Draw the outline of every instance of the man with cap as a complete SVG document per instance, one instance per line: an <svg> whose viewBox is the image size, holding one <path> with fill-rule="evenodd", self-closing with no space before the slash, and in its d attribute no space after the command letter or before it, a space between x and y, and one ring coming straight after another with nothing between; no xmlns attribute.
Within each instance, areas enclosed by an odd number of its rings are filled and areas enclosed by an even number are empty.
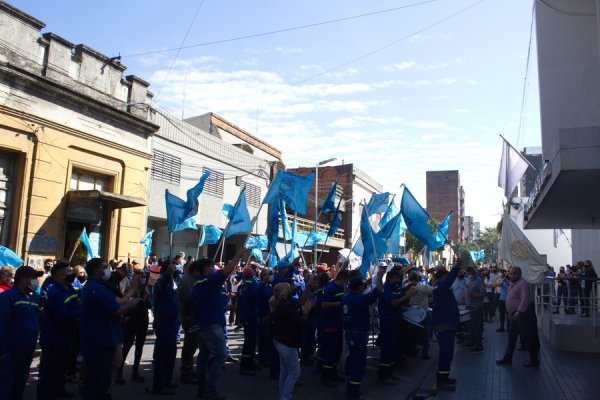
<svg viewBox="0 0 600 400"><path fill-rule="evenodd" d="M240 317L244 331L244 340L242 350L242 356L240 364L240 374L250 376L256 375L253 371L260 369L255 360L256 347L258 336L258 304L259 286L254 277L254 271L251 267L247 266L242 269L242 283L238 288L238 292L240 308Z"/></svg>
<svg viewBox="0 0 600 400"><path fill-rule="evenodd" d="M126 295L119 303L115 294L107 287L106 282L110 279L112 271L107 262L101 258L93 258L86 263L86 271L89 279L81 292L81 317L80 321L81 343L81 351L86 365L87 373L83 388L83 399L105 400L108 394L116 351L118 346L123 344L123 336L119 317L136 306L140 300L136 299L126 300L132 295ZM131 282L130 291L135 290L139 284L139 278L134 278Z"/></svg>
<svg viewBox="0 0 600 400"><path fill-rule="evenodd" d="M79 293L72 285L75 279L75 275L73 269L68 262L59 262L51 268L51 275L54 282L46 294L45 305L41 320L40 344L42 348L38 388L38 399L54 399L58 397L74 397L74 394L66 391L65 386L66 381L65 376L69 359L67 356L76 340L78 327L78 320L80 316Z"/></svg>
<svg viewBox="0 0 600 400"><path fill-rule="evenodd" d="M195 306L194 329L198 334L199 354L197 359L198 389L196 397L208 400L225 400L224 396L219 395L216 389L216 385L219 373L227 358L227 351L224 332L225 322L225 306L222 294L222 288L227 278L234 270L246 249L241 248L230 262L221 270L215 270L213 262L208 259L196 260L191 266L191 270L199 269L199 275L194 286L192 294Z"/></svg>
<svg viewBox="0 0 600 400"><path fill-rule="evenodd" d="M24 391L37 340L38 332L39 309L38 299L33 295L39 286L39 279L44 273L29 266L22 266L15 272L14 287L0 294L0 399L21 399Z"/></svg>

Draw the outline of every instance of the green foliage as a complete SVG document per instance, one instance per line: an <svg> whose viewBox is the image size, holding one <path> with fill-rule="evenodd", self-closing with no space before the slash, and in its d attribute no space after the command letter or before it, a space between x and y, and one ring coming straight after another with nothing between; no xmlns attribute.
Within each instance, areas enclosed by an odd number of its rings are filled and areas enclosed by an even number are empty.
<svg viewBox="0 0 600 400"><path fill-rule="evenodd" d="M486 227L482 234L481 238L477 242L481 249L485 250L485 263L491 263L496 262L497 257L498 253L498 232L497 227Z"/></svg>
<svg viewBox="0 0 600 400"><path fill-rule="evenodd" d="M423 250L424 244L421 242L407 230L404 232L405 238L405 253L407 253L411 250L413 250L413 254L418 254Z"/></svg>

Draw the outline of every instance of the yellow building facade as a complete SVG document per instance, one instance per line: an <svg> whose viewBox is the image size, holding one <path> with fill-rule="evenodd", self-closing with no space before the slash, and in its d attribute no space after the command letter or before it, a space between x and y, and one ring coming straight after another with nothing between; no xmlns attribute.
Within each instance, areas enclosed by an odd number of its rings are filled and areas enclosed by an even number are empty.
<svg viewBox="0 0 600 400"><path fill-rule="evenodd" d="M39 34L45 24L5 3L0 3L0 22L6 42L0 48L0 244L13 249L30 265L41 266L45 258L71 258L73 262L88 255L77 240L85 227L94 253L105 258L140 258L144 252L139 242L146 230L148 174L151 164L151 140L158 127L148 121L151 97L147 83L134 76L123 77L124 66L84 45L74 45L54 34Z"/></svg>

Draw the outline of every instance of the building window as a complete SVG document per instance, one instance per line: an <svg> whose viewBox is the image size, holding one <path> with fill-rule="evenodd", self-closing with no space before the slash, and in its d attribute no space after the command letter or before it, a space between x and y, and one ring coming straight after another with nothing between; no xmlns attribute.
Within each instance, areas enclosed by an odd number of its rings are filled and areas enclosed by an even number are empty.
<svg viewBox="0 0 600 400"><path fill-rule="evenodd" d="M259 186L244 182L247 205L252 207L259 208L261 203L261 189Z"/></svg>
<svg viewBox="0 0 600 400"><path fill-rule="evenodd" d="M223 198L224 190L224 174L207 168L203 168L203 173L210 170L210 174L205 184L204 188L203 193L217 197Z"/></svg>
<svg viewBox="0 0 600 400"><path fill-rule="evenodd" d="M83 171L73 170L71 177L70 190L93 190L104 191L106 187L106 182L107 178L105 176L95 175Z"/></svg>
<svg viewBox="0 0 600 400"><path fill-rule="evenodd" d="M151 177L154 179L161 180L166 182L179 184L181 176L181 158L168 154L158 150L153 150L153 156L151 170Z"/></svg>

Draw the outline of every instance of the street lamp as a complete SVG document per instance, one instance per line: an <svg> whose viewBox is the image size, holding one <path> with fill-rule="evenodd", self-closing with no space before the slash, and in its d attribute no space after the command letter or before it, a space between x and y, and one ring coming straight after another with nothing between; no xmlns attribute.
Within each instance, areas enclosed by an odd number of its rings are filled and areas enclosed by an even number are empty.
<svg viewBox="0 0 600 400"><path fill-rule="evenodd" d="M337 158L331 158L326 160L320 161L316 164L315 171L315 199L314 222L314 228L315 236L317 231L318 215L318 176L319 178L318 171L319 167L326 164L337 160ZM313 255L313 264L315 267L318 259L317 254L317 243L316 240L314 244Z"/></svg>

